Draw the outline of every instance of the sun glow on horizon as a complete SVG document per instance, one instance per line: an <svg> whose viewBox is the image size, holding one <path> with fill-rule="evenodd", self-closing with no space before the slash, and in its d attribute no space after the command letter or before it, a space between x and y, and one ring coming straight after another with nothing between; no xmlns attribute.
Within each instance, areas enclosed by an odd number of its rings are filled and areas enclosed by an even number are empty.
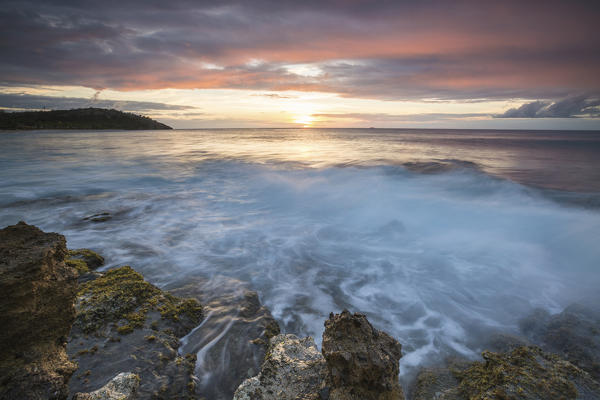
<svg viewBox="0 0 600 400"><path fill-rule="evenodd" d="M302 127L311 127L315 121L317 119L311 115L296 115L298 116L294 116L293 122L297 124L300 124L304 126Z"/></svg>

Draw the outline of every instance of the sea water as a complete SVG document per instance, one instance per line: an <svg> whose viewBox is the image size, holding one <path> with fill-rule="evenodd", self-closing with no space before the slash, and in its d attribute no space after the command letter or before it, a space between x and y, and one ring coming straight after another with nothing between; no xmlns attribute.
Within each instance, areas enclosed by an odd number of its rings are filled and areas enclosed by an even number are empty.
<svg viewBox="0 0 600 400"><path fill-rule="evenodd" d="M335 129L252 129L240 130L108 131L56 131L0 132L0 226L22 221L66 235L70 248L89 247L105 256L108 268L128 263L160 287L193 276L215 282L213 295L218 295L220 279L234 278L257 291L262 302L269 307L284 332L313 336L319 344L328 314L346 309L365 313L375 326L388 332L402 343L401 375L408 376L420 366L433 363L452 353L475 359L482 349L482 339L495 332L517 332L518 320L537 306L556 312L575 301L598 302L600 278L600 132ZM97 223L86 217L109 212L110 219Z"/></svg>

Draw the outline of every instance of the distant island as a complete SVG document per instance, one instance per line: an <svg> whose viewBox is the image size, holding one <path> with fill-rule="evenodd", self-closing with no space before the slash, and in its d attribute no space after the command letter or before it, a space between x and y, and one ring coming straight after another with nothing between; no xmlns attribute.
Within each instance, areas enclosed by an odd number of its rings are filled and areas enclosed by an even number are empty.
<svg viewBox="0 0 600 400"><path fill-rule="evenodd" d="M80 109L43 111L11 112L0 113L0 130L23 130L46 129L108 129L131 130L154 130L173 129L166 125L147 117L112 109L92 108L82 108Z"/></svg>

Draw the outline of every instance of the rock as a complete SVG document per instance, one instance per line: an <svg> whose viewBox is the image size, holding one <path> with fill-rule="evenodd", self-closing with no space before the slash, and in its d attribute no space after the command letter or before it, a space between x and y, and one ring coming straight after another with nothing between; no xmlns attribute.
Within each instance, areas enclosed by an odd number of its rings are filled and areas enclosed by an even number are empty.
<svg viewBox="0 0 600 400"><path fill-rule="evenodd" d="M74 304L77 287L77 271L65 265L64 260L67 250L64 236L54 233L45 233L35 227L21 222L0 230L0 327L0 399L65 399L68 394L67 381L77 366L66 358L65 343L75 316Z"/></svg>
<svg viewBox="0 0 600 400"><path fill-rule="evenodd" d="M94 223L106 222L112 219L112 215L110 213L106 212L101 212L103 213L94 214L83 218L83 221L88 221Z"/></svg>
<svg viewBox="0 0 600 400"><path fill-rule="evenodd" d="M436 367L432 368L425 368L419 371L412 389L410 398L414 400L461 400L463 399L458 390L458 381L450 369L441 367Z"/></svg>
<svg viewBox="0 0 600 400"><path fill-rule="evenodd" d="M199 378L196 393L201 397L213 400L230 400L236 389L245 379L256 375L259 371L267 350L269 339L279 333L279 327L267 308L261 306L257 293L248 289L243 282L230 278L216 276L209 281L199 278L186 278L186 283L175 289L170 289L171 293L181 296L197 298L203 305L206 316L201 326L182 339L181 352L197 354L198 358L195 373Z"/></svg>
<svg viewBox="0 0 600 400"><path fill-rule="evenodd" d="M78 362L79 366L69 384L71 392L90 392L100 388L121 371L130 371L140 377L140 385L135 398L144 399L157 398L186 399L193 395L195 390L195 355L177 352L181 343L178 338L188 334L202 320L202 306L194 299L182 299L160 289L144 280L143 276L128 266L108 270L95 279L81 285L77 298L77 314L67 348L69 354Z"/></svg>
<svg viewBox="0 0 600 400"><path fill-rule="evenodd" d="M260 374L243 382L235 392L233 400L319 400L326 374L326 367L324 358L317 348L313 339L309 337L300 339L293 335L285 335L281 334L271 338L269 350L264 360Z"/></svg>
<svg viewBox="0 0 600 400"><path fill-rule="evenodd" d="M104 258L97 253L89 249L77 249L73 250L69 250L68 253L67 262L72 261L80 261L84 263L88 270L92 270L98 268L104 264Z"/></svg>
<svg viewBox="0 0 600 400"><path fill-rule="evenodd" d="M73 398L73 400L127 400L134 399L140 382L139 376L130 372L117 374L111 381L101 388L91 393L77 393Z"/></svg>
<svg viewBox="0 0 600 400"><path fill-rule="evenodd" d="M365 400L404 399L403 393L398 379L399 371L399 360L402 356L400 343L384 332L376 330L368 321L365 315L357 313L351 314L345 310L340 314L331 314L325 325L322 349L329 373L328 378L330 389L329 397L333 400Z"/></svg>
<svg viewBox="0 0 600 400"><path fill-rule="evenodd" d="M561 313L552 315L541 309L535 310L532 314L520 321L521 330L533 342L538 345L545 351L557 354L591 374L594 379L600 382L600 313L581 305L574 304L568 307Z"/></svg>
<svg viewBox="0 0 600 400"><path fill-rule="evenodd" d="M460 383L458 389L464 399L521 399L525 400L562 399L598 399L600 395L600 385L586 372L555 355L544 353L540 348L523 346L516 349L509 353L501 353L483 352L484 362L475 362L467 369L456 374Z"/></svg>

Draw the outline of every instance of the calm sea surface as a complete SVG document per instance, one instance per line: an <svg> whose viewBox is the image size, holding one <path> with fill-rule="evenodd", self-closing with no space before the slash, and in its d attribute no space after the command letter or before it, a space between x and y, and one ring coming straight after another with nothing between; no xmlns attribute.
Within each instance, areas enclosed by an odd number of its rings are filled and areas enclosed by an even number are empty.
<svg viewBox="0 0 600 400"><path fill-rule="evenodd" d="M402 374L410 374L416 367L456 353L475 358L482 347L481 338L496 330L515 332L519 318L537 306L557 312L573 301L597 301L600 271L600 132L381 130L258 129L254 130L190 130L125 132L75 131L0 132L0 226L23 221L66 235L70 248L89 247L105 255L108 267L130 264L160 287L194 275L213 282L238 282L257 291L286 332L320 337L327 314L347 308L365 313L376 326L389 332L403 344ZM97 223L83 218L106 211L112 218Z"/></svg>

